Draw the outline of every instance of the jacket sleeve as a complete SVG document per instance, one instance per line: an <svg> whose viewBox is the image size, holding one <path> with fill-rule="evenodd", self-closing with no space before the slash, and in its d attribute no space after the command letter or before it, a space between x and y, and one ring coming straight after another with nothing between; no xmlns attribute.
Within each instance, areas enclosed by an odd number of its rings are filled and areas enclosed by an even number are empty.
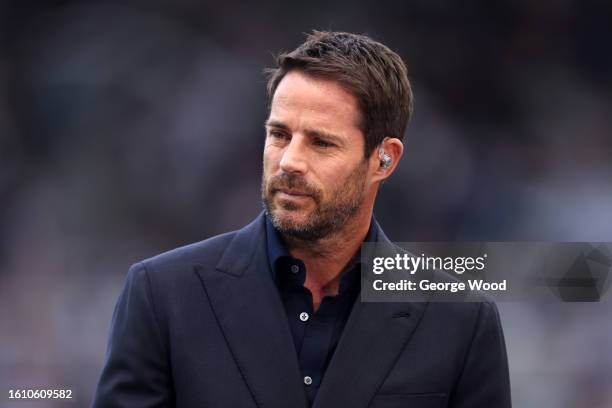
<svg viewBox="0 0 612 408"><path fill-rule="evenodd" d="M130 268L123 290L115 307L104 365L93 402L93 408L112 407L173 407L173 396L167 351L162 338L151 291L149 278L143 263L137 263Z"/></svg>
<svg viewBox="0 0 612 408"><path fill-rule="evenodd" d="M484 302L480 304L476 326L468 353L466 357L462 373L451 396L449 407L456 408L511 408L511 397L507 354L503 333L497 308L495 304L490 302Z"/></svg>

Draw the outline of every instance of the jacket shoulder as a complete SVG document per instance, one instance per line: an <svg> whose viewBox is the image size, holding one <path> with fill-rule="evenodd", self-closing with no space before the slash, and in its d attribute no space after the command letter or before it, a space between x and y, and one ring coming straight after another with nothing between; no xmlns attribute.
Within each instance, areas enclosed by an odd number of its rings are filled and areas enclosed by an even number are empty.
<svg viewBox="0 0 612 408"><path fill-rule="evenodd" d="M150 274L163 274L170 271L175 272L182 269L190 269L195 265L209 266L214 267L221 257L227 245L231 242L237 231L231 231L197 242L176 248L143 260L139 262L147 271Z"/></svg>

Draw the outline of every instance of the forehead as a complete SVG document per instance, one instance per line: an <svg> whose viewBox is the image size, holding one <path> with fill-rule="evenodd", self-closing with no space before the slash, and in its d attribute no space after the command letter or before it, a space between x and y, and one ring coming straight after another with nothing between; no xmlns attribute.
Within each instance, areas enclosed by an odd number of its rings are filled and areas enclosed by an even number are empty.
<svg viewBox="0 0 612 408"><path fill-rule="evenodd" d="M317 78L299 71L295 70L286 74L279 84L274 94L271 105L270 119L281 120L291 127L298 127L306 123L310 126L321 126L332 130L352 133L356 131L360 133L359 124L361 118L357 98L345 89L337 82L332 80Z"/></svg>

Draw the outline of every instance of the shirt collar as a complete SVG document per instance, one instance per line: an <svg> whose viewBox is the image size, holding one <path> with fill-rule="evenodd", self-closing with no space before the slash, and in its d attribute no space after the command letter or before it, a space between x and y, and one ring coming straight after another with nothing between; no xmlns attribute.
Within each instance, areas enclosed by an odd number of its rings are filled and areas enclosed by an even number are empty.
<svg viewBox="0 0 612 408"><path fill-rule="evenodd" d="M279 231L274 226L267 213L265 217L266 223L267 256L271 272L275 282L277 277L276 265L278 265L278 259L285 257L291 257ZM378 237L377 224L374 215L372 215L368 232L363 242L376 242ZM355 265L360 262L360 254L359 251L349 264L348 270L352 269Z"/></svg>

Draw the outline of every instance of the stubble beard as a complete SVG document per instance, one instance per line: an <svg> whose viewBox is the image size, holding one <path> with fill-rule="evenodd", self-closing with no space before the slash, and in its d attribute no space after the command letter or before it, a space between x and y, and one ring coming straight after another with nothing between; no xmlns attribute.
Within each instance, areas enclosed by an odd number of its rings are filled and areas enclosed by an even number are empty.
<svg viewBox="0 0 612 408"><path fill-rule="evenodd" d="M365 186L365 177L367 170L367 161L363 160L343 182L339 183L337 188L332 192L330 201L322 203L321 198L322 194L320 190L308 184L298 175L286 173L268 179L264 169L262 180L261 192L264 209L276 229L282 234L288 237L309 243L313 243L341 231L356 215L363 205ZM294 188L307 192L315 203L315 208L303 221L299 221L290 214L285 216L282 212L295 212L300 211L300 207L289 203L282 204L281 210L274 201L274 193L279 188Z"/></svg>

